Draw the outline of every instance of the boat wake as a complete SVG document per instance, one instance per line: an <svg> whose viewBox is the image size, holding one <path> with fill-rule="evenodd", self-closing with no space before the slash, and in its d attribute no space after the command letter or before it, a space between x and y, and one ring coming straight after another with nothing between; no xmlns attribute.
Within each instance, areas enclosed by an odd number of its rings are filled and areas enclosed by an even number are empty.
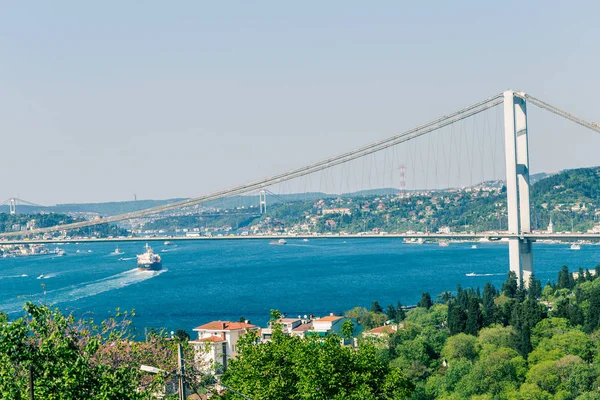
<svg viewBox="0 0 600 400"><path fill-rule="evenodd" d="M48 274L43 274L39 275L36 279L47 279L52 278L58 275L58 273L52 273Z"/></svg>
<svg viewBox="0 0 600 400"><path fill-rule="evenodd" d="M0 280L2 279L6 279L19 278L28 277L28 275L26 274L22 274L20 275L16 275L0 276Z"/></svg>
<svg viewBox="0 0 600 400"><path fill-rule="evenodd" d="M165 269L158 271L140 271L133 269L112 276L59 289L54 290L50 290L45 293L46 302L50 304L55 304L79 300L80 299L97 295L101 293L126 287L150 279L169 270ZM11 313L20 310L23 304L23 299L15 302L0 304L0 310L7 313ZM28 297L35 297L35 295L30 295L26 296L20 296L23 298Z"/></svg>
<svg viewBox="0 0 600 400"><path fill-rule="evenodd" d="M130 257L124 258L122 257L118 259L121 261L127 261L136 259L136 257Z"/></svg>
<svg viewBox="0 0 600 400"><path fill-rule="evenodd" d="M466 276L471 277L477 277L494 276L498 276L507 275L504 273L480 273L482 274L474 273L467 273Z"/></svg>

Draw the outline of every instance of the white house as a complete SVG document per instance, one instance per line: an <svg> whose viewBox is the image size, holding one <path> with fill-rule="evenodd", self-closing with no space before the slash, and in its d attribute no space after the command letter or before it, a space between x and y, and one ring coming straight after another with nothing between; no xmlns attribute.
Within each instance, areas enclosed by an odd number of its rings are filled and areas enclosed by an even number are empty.
<svg viewBox="0 0 600 400"><path fill-rule="evenodd" d="M257 326L253 325L248 322L214 321L192 329L198 333L198 339L190 341L196 351L196 362L200 364L206 371L217 372L223 372L227 367L229 359L237 356L237 352L236 345L240 337L251 330L259 330Z"/></svg>

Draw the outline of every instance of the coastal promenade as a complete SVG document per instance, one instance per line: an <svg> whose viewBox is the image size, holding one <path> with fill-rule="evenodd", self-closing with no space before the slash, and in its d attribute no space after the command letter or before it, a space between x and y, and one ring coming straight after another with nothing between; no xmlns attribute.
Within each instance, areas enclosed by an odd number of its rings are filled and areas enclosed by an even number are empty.
<svg viewBox="0 0 600 400"><path fill-rule="evenodd" d="M171 241L197 241L230 240L252 240L307 239L311 240L324 239L404 239L476 241L499 241L503 239L522 239L532 241L600 241L600 234L594 233L532 233L514 234L503 232L492 233L404 233L396 234L392 233L374 234L369 233L349 234L328 234L308 235L304 234L292 235L288 234L276 235L224 235L202 236L148 236L101 238L64 238L42 239L30 239L0 240L0 245L29 244L89 243L110 242L127 242L146 241L150 242Z"/></svg>

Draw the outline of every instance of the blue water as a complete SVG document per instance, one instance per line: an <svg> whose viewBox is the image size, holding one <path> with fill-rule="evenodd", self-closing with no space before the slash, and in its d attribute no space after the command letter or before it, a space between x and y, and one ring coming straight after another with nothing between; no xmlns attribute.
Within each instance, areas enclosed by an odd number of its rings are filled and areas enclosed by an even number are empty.
<svg viewBox="0 0 600 400"><path fill-rule="evenodd" d="M313 239L308 242L289 240L286 246L273 246L262 240L178 242L174 245L155 244L153 248L163 256L163 271L141 272L135 270L135 255L143 251L144 242L119 244L122 255L112 255L116 245L108 243L63 245L68 255L61 257L32 257L0 259L0 309L16 317L26 300L51 302L66 311L102 319L117 307L136 310L135 326L139 329L148 328L184 329L190 331L194 327L212 320L223 319L237 320L242 316L260 325L265 325L271 309L278 309L290 315L339 313L356 306L368 306L376 299L383 306L400 301L404 304L415 304L424 290L434 296L446 290L454 290L457 284L467 287L482 287L487 280L499 287L506 277L509 249L502 243L480 244L473 250L470 244L451 244L448 248L432 244L419 245L403 244L399 239ZM592 269L600 262L600 246L584 245L580 251L570 250L568 245L534 244L535 273L544 283L549 279L555 281L561 265L566 264L574 271L580 266ZM471 271L481 276L466 277Z"/></svg>

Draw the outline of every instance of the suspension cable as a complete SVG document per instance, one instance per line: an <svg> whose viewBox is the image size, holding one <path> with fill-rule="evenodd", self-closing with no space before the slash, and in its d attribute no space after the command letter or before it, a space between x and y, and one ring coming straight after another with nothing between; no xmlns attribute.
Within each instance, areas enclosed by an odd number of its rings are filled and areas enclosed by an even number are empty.
<svg viewBox="0 0 600 400"><path fill-rule="evenodd" d="M583 119L556 107L549 104L543 101L525 93L521 92L522 93L515 93L515 96L519 97L539 107L570 120L582 126L600 133L600 126L596 123L587 121Z"/></svg>
<svg viewBox="0 0 600 400"><path fill-rule="evenodd" d="M27 234L35 234L53 232L60 230L68 230L108 223L113 223L163 212L199 204L209 201L264 188L276 184L317 172L388 148L416 138L484 111L503 103L503 94L501 93L425 124L391 137L340 155L290 171L260 180L237 186L233 188L219 191L206 195L133 212L121 214L100 219L73 223L44 228L40 228L28 231ZM22 232L0 233L0 237L15 236L23 235Z"/></svg>

